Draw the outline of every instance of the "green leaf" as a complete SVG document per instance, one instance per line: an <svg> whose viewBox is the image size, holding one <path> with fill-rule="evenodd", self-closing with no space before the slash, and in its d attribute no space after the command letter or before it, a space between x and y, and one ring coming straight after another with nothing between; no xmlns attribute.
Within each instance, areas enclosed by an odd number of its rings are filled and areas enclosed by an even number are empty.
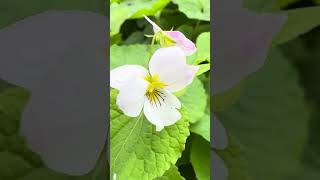
<svg viewBox="0 0 320 180"><path fill-rule="evenodd" d="M197 54L196 63L200 63L206 61L210 62L210 32L204 32L199 35L196 42L197 50Z"/></svg>
<svg viewBox="0 0 320 180"><path fill-rule="evenodd" d="M133 32L125 41L124 40L122 44L125 45L135 44L139 43L142 44L146 41L143 32L139 31L135 31L137 32Z"/></svg>
<svg viewBox="0 0 320 180"><path fill-rule="evenodd" d="M203 117L197 122L195 124L191 124L190 129L191 132L197 134L201 136L206 140L209 142L210 142L210 115L209 113L205 113Z"/></svg>
<svg viewBox="0 0 320 180"><path fill-rule="evenodd" d="M210 62L210 32L203 32L205 33L201 33L197 38L196 43L197 51L192 56L188 57L188 62L191 64L199 64L203 62Z"/></svg>
<svg viewBox="0 0 320 180"><path fill-rule="evenodd" d="M301 8L293 10L287 11L288 16L288 20L287 21L284 25L282 29L277 35L273 41L273 45L281 44L293 39L303 34L308 32L316 27L320 25L320 7L310 7L308 8Z"/></svg>
<svg viewBox="0 0 320 180"><path fill-rule="evenodd" d="M115 34L117 35L110 36L110 46L115 45L113 44L118 44L122 41L121 36L121 34Z"/></svg>
<svg viewBox="0 0 320 180"><path fill-rule="evenodd" d="M210 70L210 64L201 64L199 65L200 67L197 73L196 72L196 76L198 76Z"/></svg>
<svg viewBox="0 0 320 180"><path fill-rule="evenodd" d="M192 84L187 87L185 92L179 98L183 107L187 110L186 118L192 123L194 123L198 121L204 114L206 108L207 102L207 96L203 85L201 81L197 78L195 78L192 83Z"/></svg>
<svg viewBox="0 0 320 180"><path fill-rule="evenodd" d="M185 180L185 178L180 175L180 172L179 172L177 167L176 166L172 166L169 170L167 170L163 176L155 179L153 180Z"/></svg>
<svg viewBox="0 0 320 180"><path fill-rule="evenodd" d="M3 135L8 136L16 134L18 130L22 111L27 101L29 96L28 92L20 88L6 88L0 95L0 131Z"/></svg>
<svg viewBox="0 0 320 180"><path fill-rule="evenodd" d="M306 141L309 113L304 98L303 90L299 87L297 75L295 71L290 65L279 49L272 49L265 64L260 70L248 77L246 84L246 88L236 103L223 111L216 113L227 129L233 133L245 148L247 154L249 166L249 174L253 179L268 180L281 180L287 177L295 171L299 164L299 160Z"/></svg>
<svg viewBox="0 0 320 180"><path fill-rule="evenodd" d="M229 134L228 142L228 146L226 149L220 150L215 149L215 151L223 160L228 170L228 180L249 180L248 165L248 160L247 160L245 152L242 146L237 142L236 138L230 135Z"/></svg>
<svg viewBox="0 0 320 180"><path fill-rule="evenodd" d="M210 180L210 143L205 140L199 136L195 136L192 142L191 152L190 157L190 159L198 180Z"/></svg>
<svg viewBox="0 0 320 180"><path fill-rule="evenodd" d="M69 1L62 0L46 1L36 0L22 1L14 0L9 1L2 1L1 4L2 9L0 13L0 29L8 25L23 19L29 16L36 15L36 14L44 12L48 10L78 10L89 11L101 14L106 15L106 10L107 2L103 0L67 0Z"/></svg>
<svg viewBox="0 0 320 180"><path fill-rule="evenodd" d="M128 19L139 18L143 17L143 15L149 16L155 14L166 6L170 1L171 0L133 0L135 1L128 0L124 0L119 3L112 3L110 6L110 17L110 36L117 34L120 30L121 25Z"/></svg>
<svg viewBox="0 0 320 180"><path fill-rule="evenodd" d="M160 132L156 132L155 127L141 114L139 117L133 118L128 117L123 114L116 104L117 91L112 90L110 99L110 123L111 131L110 136L111 146L110 150L111 164L111 174L116 173L118 179L134 179L147 180L156 178L161 176L177 161L185 147L186 140L189 135L188 122L183 116L177 123L164 129Z"/></svg>
<svg viewBox="0 0 320 180"><path fill-rule="evenodd" d="M110 49L110 69L112 69L119 66L127 64L133 64L140 65L145 67L149 67L148 66L149 59L151 54L149 54L150 50L150 46L148 45L131 45L123 46L113 45Z"/></svg>
<svg viewBox="0 0 320 180"><path fill-rule="evenodd" d="M299 80L301 85L304 89L306 98L308 103L312 105L311 117L309 123L308 142L304 148L304 153L300 160L301 163L300 166L293 175L288 179L293 180L302 180L300 179L316 180L320 179L320 145L319 140L320 130L319 132L320 124L320 96L319 92L320 88L319 84L320 66L320 62L319 60L320 54L319 50L320 46L320 29L316 27L316 29L285 44L281 46L284 53L290 60L294 64L296 68L299 72Z"/></svg>
<svg viewBox="0 0 320 180"><path fill-rule="evenodd" d="M206 21L210 21L210 0L174 0L173 2L177 4L179 8L179 10L185 14L188 18L193 19L197 19Z"/></svg>

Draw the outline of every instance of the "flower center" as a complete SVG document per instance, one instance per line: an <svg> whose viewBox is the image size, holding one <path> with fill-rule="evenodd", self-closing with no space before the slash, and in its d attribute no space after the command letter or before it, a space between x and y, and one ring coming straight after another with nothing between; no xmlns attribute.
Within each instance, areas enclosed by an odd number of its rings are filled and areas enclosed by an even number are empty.
<svg viewBox="0 0 320 180"><path fill-rule="evenodd" d="M144 78L148 83L149 81L149 84L146 91L146 96L151 103L151 104L160 105L164 102L164 99L165 95L163 91L162 93L162 89L167 85L159 80L159 76L155 75L151 76L152 75L148 75Z"/></svg>
<svg viewBox="0 0 320 180"><path fill-rule="evenodd" d="M156 42L160 43L160 45L165 47L172 46L176 44L176 42L162 31L160 31L155 34L155 38Z"/></svg>

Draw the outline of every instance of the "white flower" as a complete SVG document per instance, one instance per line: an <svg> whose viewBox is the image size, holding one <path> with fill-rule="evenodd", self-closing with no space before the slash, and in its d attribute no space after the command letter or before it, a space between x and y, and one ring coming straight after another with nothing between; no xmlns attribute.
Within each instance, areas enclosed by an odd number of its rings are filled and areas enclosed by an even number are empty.
<svg viewBox="0 0 320 180"><path fill-rule="evenodd" d="M117 176L115 172L113 175L113 180L116 180L117 178Z"/></svg>
<svg viewBox="0 0 320 180"><path fill-rule="evenodd" d="M155 125L157 131L161 131L166 126L172 125L180 119L181 119L181 115L178 110L181 106L179 99L172 94L173 93L181 90L191 83L195 75L199 68L198 66L192 66L187 64L185 54L179 47L173 46L174 47L160 48L154 53L149 63L149 73L144 67L136 65L126 65L113 69L110 74L110 83L111 87L120 90L117 99L117 104L124 114L131 117L137 117L143 109L144 114L148 121Z"/></svg>

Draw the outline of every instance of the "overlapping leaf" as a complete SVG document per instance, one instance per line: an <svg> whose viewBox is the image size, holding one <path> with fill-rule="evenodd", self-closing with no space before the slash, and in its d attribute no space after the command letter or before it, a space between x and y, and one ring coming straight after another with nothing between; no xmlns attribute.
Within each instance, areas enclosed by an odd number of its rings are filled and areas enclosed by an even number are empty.
<svg viewBox="0 0 320 180"><path fill-rule="evenodd" d="M113 90L110 96L110 125L111 129L110 136L111 146L110 151L111 163L111 174L116 173L118 179L135 179L148 180L160 177L170 168L172 164L175 164L184 149L186 140L189 135L189 130L188 128L189 124L187 119L183 118L173 125L166 128L160 132L156 132L155 127L144 117L143 113L135 118L128 117L123 114L116 104L117 91Z"/></svg>
<svg viewBox="0 0 320 180"><path fill-rule="evenodd" d="M298 85L297 74L283 55L278 49L273 49L270 53L267 61L264 67L248 78L246 89L237 102L222 112L218 114L219 119L224 122L225 127L234 134L244 146L248 157L249 169L249 174L255 179L269 179L278 180L286 178L295 171L299 164L299 160L306 141L309 112L305 104L303 91Z"/></svg>
<svg viewBox="0 0 320 180"><path fill-rule="evenodd" d="M197 75L200 75L210 70L210 32L203 32L205 33L201 33L197 38L196 42L197 52L188 58L188 62L191 64L196 64L200 66L200 68L197 73Z"/></svg>
<svg viewBox="0 0 320 180"><path fill-rule="evenodd" d="M205 140L199 136L195 136L192 142L191 153L190 159L193 167L195 171L197 179L202 180L210 180L210 143Z"/></svg>
<svg viewBox="0 0 320 180"><path fill-rule="evenodd" d="M316 27L320 25L320 7L310 7L308 8L301 8L293 10L286 12L288 15L288 19L279 33L278 33L273 42L274 45L281 44L289 41L299 36L308 32Z"/></svg>
<svg viewBox="0 0 320 180"><path fill-rule="evenodd" d="M198 121L204 114L206 108L207 102L207 96L204 88L202 83L199 79L195 78L191 85L189 85L183 95L178 98L182 101L181 102L182 106L187 110L187 118L188 118L190 122L194 123Z"/></svg>
<svg viewBox="0 0 320 180"><path fill-rule="evenodd" d="M153 179L156 180L185 180L185 178L181 176L179 171L177 167L176 166L172 166L169 170L167 170L163 176L159 178Z"/></svg>
<svg viewBox="0 0 320 180"><path fill-rule="evenodd" d="M242 146L237 142L236 138L230 135L229 136L229 144L227 148L222 150L214 150L224 161L225 164L228 170L228 180L250 180L248 170L248 163L245 152Z"/></svg>
<svg viewBox="0 0 320 180"><path fill-rule="evenodd" d="M166 6L170 1L171 0L135 0L133 1L129 0L125 0L120 2L119 3L115 2L110 5L110 16L113 18L110 18L110 36L117 34L120 30L121 25L123 24L125 20L132 18L140 18L144 16L142 15L153 15Z"/></svg>
<svg viewBox="0 0 320 180"><path fill-rule="evenodd" d="M174 0L173 2L177 4L179 8L179 10L185 14L186 14L187 17L191 19L197 19L206 21L210 21L210 0Z"/></svg>

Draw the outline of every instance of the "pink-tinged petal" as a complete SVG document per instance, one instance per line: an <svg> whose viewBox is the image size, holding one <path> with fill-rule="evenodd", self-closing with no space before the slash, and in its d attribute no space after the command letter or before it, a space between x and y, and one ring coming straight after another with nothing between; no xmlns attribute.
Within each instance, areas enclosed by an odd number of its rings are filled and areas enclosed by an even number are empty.
<svg viewBox="0 0 320 180"><path fill-rule="evenodd" d="M144 79L140 78L136 79L131 79L130 81L120 88L120 91L117 97L117 102L116 102L120 110L121 109L122 110L124 114L130 117L137 117L140 113L143 107L145 99L145 94L148 84Z"/></svg>
<svg viewBox="0 0 320 180"><path fill-rule="evenodd" d="M162 31L162 30L156 23L151 20L146 16L144 14L145 19L153 26L154 33L156 33L160 31Z"/></svg>
<svg viewBox="0 0 320 180"><path fill-rule="evenodd" d="M161 48L156 51L151 58L149 64L149 68L151 75L159 75L160 81L166 84L166 89L171 92L176 92L181 90L191 83L197 72L200 66L191 66L186 63L186 57L182 49L176 46L172 46L174 47Z"/></svg>
<svg viewBox="0 0 320 180"><path fill-rule="evenodd" d="M146 117L149 122L156 126L156 131L161 131L164 127L169 126L174 124L179 120L181 119L181 115L179 111L177 109L181 108L181 106L180 102L177 97L176 97L169 92L164 90L162 92L161 90L162 96L160 102L151 102L148 100L145 101L144 106L144 113Z"/></svg>
<svg viewBox="0 0 320 180"><path fill-rule="evenodd" d="M120 90L121 87L125 85L133 79L140 78L144 78L148 73L148 72L144 67L137 65L124 65L111 70L110 75L110 86L113 88Z"/></svg>
<svg viewBox="0 0 320 180"><path fill-rule="evenodd" d="M167 35L175 41L177 45L178 46L183 49L183 50L187 56L191 55L196 52L196 47L194 43L190 40L184 36L184 34L178 31L164 31Z"/></svg>

